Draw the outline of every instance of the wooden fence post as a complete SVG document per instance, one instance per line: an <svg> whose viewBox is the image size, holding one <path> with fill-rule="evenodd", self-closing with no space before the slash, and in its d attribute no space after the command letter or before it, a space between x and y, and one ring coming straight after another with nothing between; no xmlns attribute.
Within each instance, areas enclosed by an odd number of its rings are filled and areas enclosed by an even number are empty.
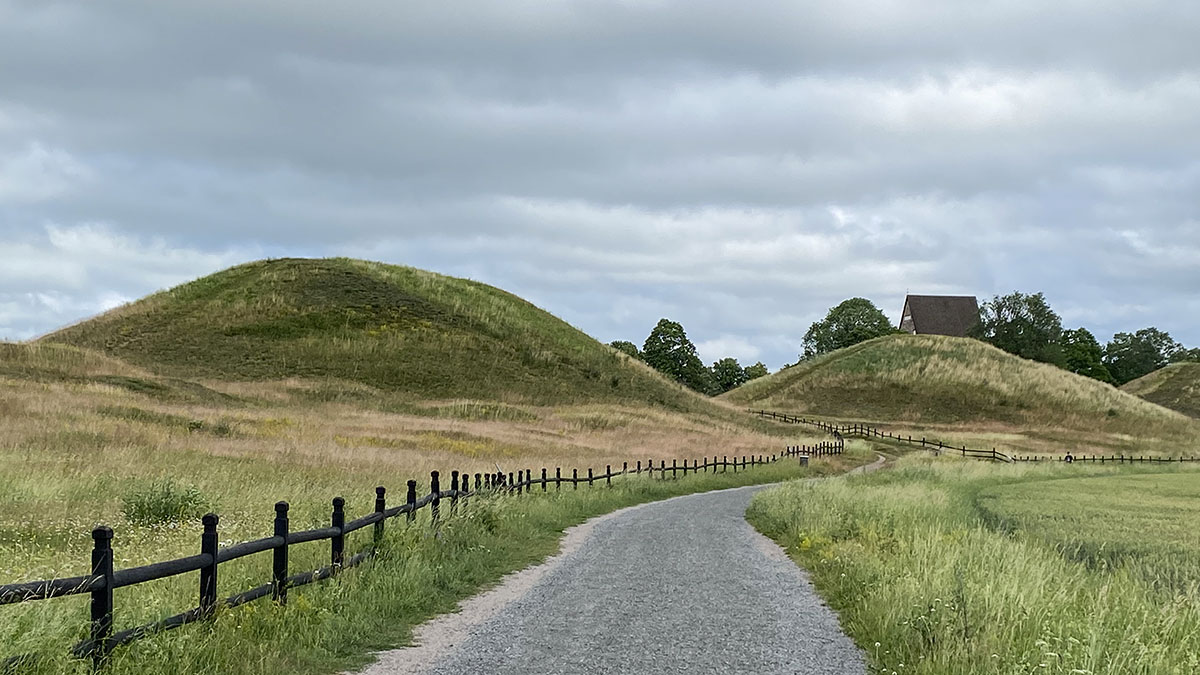
<svg viewBox="0 0 1200 675"><path fill-rule="evenodd" d="M106 526L101 526L94 529L92 533L94 543L91 560L93 576L103 578L103 587L92 591L90 608L91 622L90 628L91 646L91 655L94 669L102 667L111 648L110 643L113 625L114 558L112 548L113 530Z"/></svg>
<svg viewBox="0 0 1200 675"><path fill-rule="evenodd" d="M589 487L593 486L593 471L591 467L589 467L588 470L588 479L587 477Z"/></svg>
<svg viewBox="0 0 1200 675"><path fill-rule="evenodd" d="M577 489L578 481L578 470L574 468L572 470L572 479L573 489Z"/></svg>
<svg viewBox="0 0 1200 675"><path fill-rule="evenodd" d="M547 492L547 470L544 466L541 470L541 488L542 492Z"/></svg>
<svg viewBox="0 0 1200 675"><path fill-rule="evenodd" d="M217 528L219 521L218 515L209 513L202 517L203 530L201 541L201 554L211 555L211 563L200 569L199 600L199 607L203 615L210 616L215 611L217 602L217 557L219 542Z"/></svg>
<svg viewBox="0 0 1200 675"><path fill-rule="evenodd" d="M560 490L561 486L561 467L556 467L555 473L556 491Z"/></svg>
<svg viewBox="0 0 1200 675"><path fill-rule="evenodd" d="M440 513L440 494L439 471L431 471L431 487L432 501L430 502L431 524L436 526Z"/></svg>
<svg viewBox="0 0 1200 675"><path fill-rule="evenodd" d="M415 510L415 504L417 499L416 494L416 480L408 480L407 485L406 502L409 508L409 510L406 515L407 522L412 523L415 519L416 515Z"/></svg>
<svg viewBox="0 0 1200 675"><path fill-rule="evenodd" d="M383 486L376 486L375 512L379 514L379 521L374 524L373 541L373 545L375 549L379 549L382 544L384 533L384 513L386 510L386 488Z"/></svg>
<svg viewBox="0 0 1200 675"><path fill-rule="evenodd" d="M474 488L476 492L480 491L482 487L482 479L483 477L481 473L477 472L474 479Z"/></svg>
<svg viewBox="0 0 1200 675"><path fill-rule="evenodd" d="M287 540L289 533L289 504L285 501L279 501L275 506L274 536L282 540L273 550L272 583L272 598L277 604L284 605L287 601L287 595L286 580L288 576L288 547Z"/></svg>
<svg viewBox="0 0 1200 675"><path fill-rule="evenodd" d="M611 465L606 465L606 486L611 487L611 478L612 474Z"/></svg>
<svg viewBox="0 0 1200 675"><path fill-rule="evenodd" d="M344 556L344 536L341 531L345 524L344 501L343 497L335 497L332 502L333 510L331 516L331 527L337 529L339 533L331 538L331 559L332 573L336 573L342 567Z"/></svg>

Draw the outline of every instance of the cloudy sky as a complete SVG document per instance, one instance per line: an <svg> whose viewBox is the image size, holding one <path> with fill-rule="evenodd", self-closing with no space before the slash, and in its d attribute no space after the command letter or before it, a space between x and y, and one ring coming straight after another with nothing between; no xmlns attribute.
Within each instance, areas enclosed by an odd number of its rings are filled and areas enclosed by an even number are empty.
<svg viewBox="0 0 1200 675"><path fill-rule="evenodd" d="M1087 325L1100 339L1153 324L1192 346L1200 341L1200 2L1109 0L708 2L700 0L478 2L237 0L64 2L0 0L0 337L24 339L196 276L261 257L347 255L405 264L484 281L522 295L602 340L641 340L661 316L681 321L708 361L727 355L776 367L795 359L803 332L832 305L851 296L869 297L896 321L906 292L989 295L1043 290L1068 327Z"/></svg>

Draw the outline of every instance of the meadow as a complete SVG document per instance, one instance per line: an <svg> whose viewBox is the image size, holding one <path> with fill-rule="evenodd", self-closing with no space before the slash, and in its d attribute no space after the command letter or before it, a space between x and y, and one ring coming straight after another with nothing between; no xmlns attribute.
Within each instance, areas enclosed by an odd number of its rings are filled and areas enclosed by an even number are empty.
<svg viewBox="0 0 1200 675"><path fill-rule="evenodd" d="M902 458L888 471L789 485L755 496L747 518L810 571L821 594L839 612L844 628L869 655L873 673L916 673L929 675L1045 673L1082 674L1189 674L1200 668L1200 540L1194 527L1200 495L1200 470L1179 466L1149 469L1056 465L1002 465L915 454Z"/></svg>
<svg viewBox="0 0 1200 675"><path fill-rule="evenodd" d="M342 380L198 381L165 377L88 350L58 345L0 345L0 578L4 583L88 573L91 528L100 523L114 527L117 569L194 554L198 548L200 514L219 512L222 546L269 534L276 500L290 501L293 529L326 526L333 496L344 496L350 519L372 510L375 485L387 485L393 505L402 497L406 480L417 479L424 494L430 470L476 472L563 467L563 474L627 462L776 453L786 445L820 442L827 437L754 419L733 408L687 412L633 401L552 406L479 400L423 400ZM480 500L431 539L426 528L389 528L388 555L338 581L305 588L285 610L260 605L230 611L212 623L156 637L117 652L111 672L329 672L360 661L370 648L401 644L411 626L500 578L553 552L561 528L621 506L692 491L826 473L870 458L860 450L816 463L805 472L794 465L674 481L618 479L611 490L595 488L515 499ZM84 672L85 664L68 659L66 649L86 632L86 599L66 598L0 609L1 657L32 652L43 656L34 672ZM195 606L195 574L116 591L118 629L149 621ZM269 554L221 566L222 596L269 580ZM328 556L327 546L309 544L293 551L292 569L318 568ZM347 548L365 546L370 534L364 534Z"/></svg>

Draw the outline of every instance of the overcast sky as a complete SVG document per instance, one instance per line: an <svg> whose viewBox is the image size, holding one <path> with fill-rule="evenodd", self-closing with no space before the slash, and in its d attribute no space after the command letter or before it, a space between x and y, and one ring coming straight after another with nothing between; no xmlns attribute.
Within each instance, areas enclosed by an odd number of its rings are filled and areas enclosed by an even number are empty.
<svg viewBox="0 0 1200 675"><path fill-rule="evenodd" d="M346 255L409 265L490 283L523 296L603 341L626 338L640 344L661 316L681 321L707 361L728 355L777 367L796 358L806 328L842 299L863 295L897 321L905 293L990 295L1043 290L1068 327L1087 326L1101 339L1154 324L1193 347L1200 337L1200 2L1136 0L704 2L700 0L476 2L239 0L60 2L0 0L0 337L24 339L196 276L261 257Z"/></svg>

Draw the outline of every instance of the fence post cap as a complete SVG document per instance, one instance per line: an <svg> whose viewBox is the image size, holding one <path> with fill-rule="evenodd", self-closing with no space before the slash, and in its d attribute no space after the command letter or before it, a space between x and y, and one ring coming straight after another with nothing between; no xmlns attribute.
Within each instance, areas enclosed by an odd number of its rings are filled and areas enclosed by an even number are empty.
<svg viewBox="0 0 1200 675"><path fill-rule="evenodd" d="M280 501L275 504L275 510L278 515L286 515L289 509L289 504L285 501Z"/></svg>
<svg viewBox="0 0 1200 675"><path fill-rule="evenodd" d="M386 488L383 486L376 486L375 491L377 496L382 497L386 495Z"/></svg>
<svg viewBox="0 0 1200 675"><path fill-rule="evenodd" d="M340 509L344 507L345 502L344 498L340 497L333 497L332 504L335 509Z"/></svg>
<svg viewBox="0 0 1200 675"><path fill-rule="evenodd" d="M92 534L93 540L97 543L107 542L113 540L113 531L111 527L104 525L94 527Z"/></svg>
<svg viewBox="0 0 1200 675"><path fill-rule="evenodd" d="M201 519L206 531L217 526L219 522L219 516L214 513L207 513Z"/></svg>
<svg viewBox="0 0 1200 675"><path fill-rule="evenodd" d="M415 487L418 481L414 480L408 480L407 482L407 486L416 488Z"/></svg>

